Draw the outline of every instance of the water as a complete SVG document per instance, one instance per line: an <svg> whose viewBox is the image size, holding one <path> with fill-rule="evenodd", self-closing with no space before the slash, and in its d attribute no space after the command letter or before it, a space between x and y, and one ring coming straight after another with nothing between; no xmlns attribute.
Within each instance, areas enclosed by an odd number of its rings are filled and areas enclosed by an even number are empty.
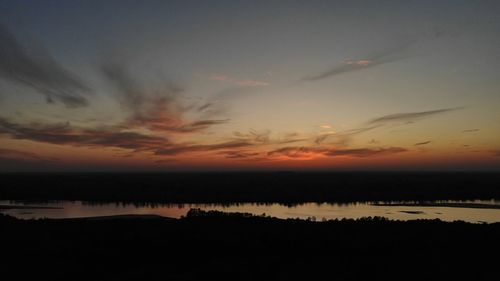
<svg viewBox="0 0 500 281"><path fill-rule="evenodd" d="M198 208L204 210L215 210L227 212L240 212L284 218L296 218L307 219L313 217L317 220L330 219L355 219L365 217L379 216L394 220L431 219L440 219L444 221L452 221L459 220L476 223L481 222L491 223L500 221L500 201L449 201L427 202L433 206L423 206L408 202L394 202L390 204L415 204L412 205L378 205L377 202L367 203L338 204L322 203L305 203L292 206L288 206L276 203L270 204L263 204L247 203L226 205L212 204L168 204L135 206L131 204L118 204L114 203L100 204L77 201L62 201L46 203L29 203L0 200L0 212L24 219L39 218L71 218L121 215L157 215L174 218L179 218L185 215L192 208Z"/></svg>

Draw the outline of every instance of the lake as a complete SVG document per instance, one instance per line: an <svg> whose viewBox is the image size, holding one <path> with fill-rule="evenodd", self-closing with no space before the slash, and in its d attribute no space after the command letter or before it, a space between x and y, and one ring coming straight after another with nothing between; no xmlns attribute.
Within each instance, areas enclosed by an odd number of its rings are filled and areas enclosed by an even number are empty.
<svg viewBox="0 0 500 281"><path fill-rule="evenodd" d="M364 202L344 204L328 203L304 203L291 206L275 203L268 204L246 203L222 205L222 204L143 204L138 205L117 203L99 203L76 201L64 201L37 203L17 201L0 200L0 212L22 219L41 218L52 218L56 219L65 218L93 217L123 215L156 215L174 218L179 218L185 215L192 208L198 208L204 210L215 210L227 212L240 212L284 218L296 218L307 219L313 217L317 220L330 219L354 219L378 216L394 220L433 219L440 219L444 221L452 221L459 220L476 223L481 222L491 223L500 221L500 201L488 200L460 201L397 202Z"/></svg>

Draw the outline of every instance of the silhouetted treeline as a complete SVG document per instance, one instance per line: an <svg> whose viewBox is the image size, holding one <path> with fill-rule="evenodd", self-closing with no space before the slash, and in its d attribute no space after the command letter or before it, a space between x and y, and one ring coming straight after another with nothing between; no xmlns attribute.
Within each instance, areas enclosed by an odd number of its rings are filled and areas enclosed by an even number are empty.
<svg viewBox="0 0 500 281"><path fill-rule="evenodd" d="M140 174L1 174L0 199L45 201L50 200L74 200L110 202L193 203L276 202L291 204L302 202L347 202L360 201L441 200L500 199L500 173L367 173L352 173L186 173Z"/></svg>
<svg viewBox="0 0 500 281"><path fill-rule="evenodd" d="M20 220L0 215L0 240L2 244L2 276L10 276L8 280L483 280L496 280L498 276L498 261L495 255L500 251L500 224L470 224L462 222L447 223L436 220L428 221L391 221L381 218L319 222L292 219L286 220L249 216L245 214L227 214L195 210L186 217L178 220L150 217L143 219L137 217L125 218L46 220Z"/></svg>

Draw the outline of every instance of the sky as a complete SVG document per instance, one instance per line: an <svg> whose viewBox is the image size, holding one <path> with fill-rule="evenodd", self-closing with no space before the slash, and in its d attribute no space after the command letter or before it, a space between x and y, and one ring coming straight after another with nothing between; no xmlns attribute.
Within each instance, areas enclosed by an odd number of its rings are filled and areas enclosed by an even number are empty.
<svg viewBox="0 0 500 281"><path fill-rule="evenodd" d="M0 1L0 171L89 171L294 170L448 170L500 171L500 1L494 1L181 1Z"/></svg>

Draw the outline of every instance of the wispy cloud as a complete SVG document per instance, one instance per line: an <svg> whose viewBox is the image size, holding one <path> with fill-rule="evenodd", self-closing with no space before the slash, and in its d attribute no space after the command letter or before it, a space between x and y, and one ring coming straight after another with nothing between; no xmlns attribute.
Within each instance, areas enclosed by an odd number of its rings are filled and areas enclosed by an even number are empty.
<svg viewBox="0 0 500 281"><path fill-rule="evenodd" d="M180 102L180 95L184 92L183 88L169 81L163 81L162 86L157 89L152 90L148 89L135 80L123 64L111 61L107 61L102 66L102 71L104 75L118 91L120 101L124 108L129 111L129 118L121 125L125 127L143 127L154 131L158 131L174 133L190 133L204 130L214 125L223 124L229 122L229 119L203 119L191 121L185 119L185 115L188 111L201 112L205 111L209 108L215 106L211 103L207 103L200 105L185 105Z"/></svg>
<svg viewBox="0 0 500 281"><path fill-rule="evenodd" d="M108 128L88 129L73 127L69 123L55 124L42 124L38 123L24 124L20 124L14 123L4 118L0 118L0 135L6 135L14 139L21 139L54 144L78 146L91 147L114 147L135 150L149 150L164 146L170 143L166 138L157 136L147 135L135 132L130 132L122 131L116 128Z"/></svg>
<svg viewBox="0 0 500 281"><path fill-rule="evenodd" d="M416 41L403 41L389 48L371 53L358 59L347 59L329 69L302 78L302 81L306 81L313 82L328 78L345 73L357 71L404 59L405 59L411 56L405 53L406 49L412 45Z"/></svg>
<svg viewBox="0 0 500 281"><path fill-rule="evenodd" d="M458 107L456 108L448 108L429 111L402 113L392 114L383 116L370 120L362 127L353 129L336 132L328 132L320 134L314 138L314 142L316 145L320 145L328 141L329 144L333 144L337 146L345 147L349 145L353 138L357 135L394 123L411 123L419 120L448 112L457 110L463 107ZM416 143L415 146L429 144L431 141ZM377 143L373 141L369 143Z"/></svg>
<svg viewBox="0 0 500 281"><path fill-rule="evenodd" d="M371 60L355 60L347 59L343 61L344 64L349 65L367 66L373 63L373 61Z"/></svg>
<svg viewBox="0 0 500 281"><path fill-rule="evenodd" d="M172 145L157 149L155 152L156 155L175 155L183 153L195 152L199 152L214 151L225 149L231 149L244 147L248 147L254 144L249 142L243 141L229 141L227 142L218 143L212 144L193 144L195 145L187 144L180 144Z"/></svg>
<svg viewBox="0 0 500 281"><path fill-rule="evenodd" d="M257 145L272 144L276 145L292 143L307 141L311 138L302 136L296 132L292 133L288 133L281 136L271 138L271 131L267 130L258 131L251 129L248 133L244 133L236 131L237 132L233 132L233 135L236 140L243 141L251 142Z"/></svg>
<svg viewBox="0 0 500 281"><path fill-rule="evenodd" d="M381 124L393 122L413 122L425 118L449 112L458 110L464 107L456 107L454 108L448 108L440 109L429 111L414 112L406 113L400 113L387 115L372 119L367 124Z"/></svg>
<svg viewBox="0 0 500 281"><path fill-rule="evenodd" d="M270 133L272 133L268 130L259 131L251 129L248 133L244 133L236 131L237 132L233 132L234 137L238 140L241 141L245 141L249 142L262 144L269 143L270 141Z"/></svg>
<svg viewBox="0 0 500 281"><path fill-rule="evenodd" d="M207 109L213 106L213 103L208 102L198 107L196 110L199 112L205 111Z"/></svg>
<svg viewBox="0 0 500 281"><path fill-rule="evenodd" d="M315 158L319 156L323 156L328 150L322 148L314 147L283 147L278 149L270 151L266 155L270 157L274 157L278 156L295 159L310 159Z"/></svg>
<svg viewBox="0 0 500 281"><path fill-rule="evenodd" d="M296 134L287 134L281 138L271 139L269 131L260 131L252 130L247 133L234 132L234 138L224 141L213 143L179 143L172 141L169 137L141 133L127 130L120 127L85 128L75 127L68 123L50 124L37 123L19 124L4 118L0 118L0 134L15 139L20 139L53 144L95 148L118 148L134 152L145 152L159 156L176 156L182 154L203 153L210 152L226 156L231 159L256 159L266 160L264 156L267 156L267 160L300 159L312 159L320 157L335 157L339 156L358 157L367 157L400 153L408 150L399 147L377 148L347 148L312 146L281 147L270 151L263 155L260 151L267 146L278 146L283 144L307 140ZM34 158L31 154L14 153L17 155ZM3 154L14 152L4 150Z"/></svg>
<svg viewBox="0 0 500 281"><path fill-rule="evenodd" d="M229 151L222 151L217 154L227 155L226 156L226 158L235 159L246 159L255 157L261 154L257 152L249 152L245 150L231 150Z"/></svg>
<svg viewBox="0 0 500 281"><path fill-rule="evenodd" d="M462 133L472 133L477 132L481 129L466 129L468 130L463 130Z"/></svg>
<svg viewBox="0 0 500 281"><path fill-rule="evenodd" d="M233 133L233 138L223 142L208 144L198 144L184 143L167 145L154 151L155 155L162 155L171 156L180 154L184 154L196 152L206 152L221 151L217 153L225 155L228 158L251 158L260 154L257 152L248 152L248 148L258 148L267 145L277 145L308 140L307 138L300 138L295 134L287 134L281 138L276 138L274 139L270 137L271 132L267 130L259 131L255 130L251 130L247 133L237 132Z"/></svg>
<svg viewBox="0 0 500 281"><path fill-rule="evenodd" d="M309 147L286 147L274 150L267 153L267 155L271 157L276 156L283 156L289 158L311 159L319 157L335 157L339 156L358 157L367 157L393 154L400 153L408 151L407 149L399 147L377 148L362 148L340 149L331 148Z"/></svg>
<svg viewBox="0 0 500 281"><path fill-rule="evenodd" d="M182 132L195 132L199 131L204 130L214 125L224 124L229 122L231 120L229 119L216 119L212 120L204 120L194 121L178 127L174 128L170 128L171 131Z"/></svg>
<svg viewBox="0 0 500 281"><path fill-rule="evenodd" d="M224 74L214 74L209 77L210 80L225 82L236 85L241 86L255 87L259 87L268 86L270 82L256 80L248 79L237 79Z"/></svg>
<svg viewBox="0 0 500 281"><path fill-rule="evenodd" d="M64 68L42 48L36 49L32 46L29 49L22 45L12 33L3 26L0 25L0 78L20 84L33 89L38 93L43 95L48 103L59 102L68 107L80 107L88 105L88 101L85 95L90 92L89 87L79 78L74 74Z"/></svg>
<svg viewBox="0 0 500 281"><path fill-rule="evenodd" d="M123 130L119 127L93 128L93 129L74 127L68 123L54 124L42 124L38 123L24 124L18 124L10 121L4 118L0 118L0 134L15 139L29 140L38 142L79 147L100 148L117 148L129 150L133 152L149 152L155 155L170 156L181 154L196 152L205 152L246 147L251 147L259 144L255 141L241 140L232 140L218 143L210 144L175 143L166 137ZM235 153L232 157L236 157Z"/></svg>
<svg viewBox="0 0 500 281"><path fill-rule="evenodd" d="M425 141L423 142L415 143L414 146L419 146L429 144L433 141Z"/></svg>
<svg viewBox="0 0 500 281"><path fill-rule="evenodd" d="M193 133L204 131L213 126L227 123L230 119L202 119L199 114L206 115L206 111L214 105L209 103L201 104L193 103L186 105L180 101L184 89L165 80L162 87L154 89L146 88L130 74L122 64L111 62L103 63L101 70L107 80L116 90L118 99L127 115L126 119L113 126L106 126L86 128L73 126L68 122L53 124L35 122L26 124L15 123L9 119L0 117L0 134L13 139L22 139L45 143L83 147L102 148L117 148L129 150L133 152L145 151L157 155L173 155L197 151L213 151L230 148L237 148L253 144L256 140L250 142L243 140L232 140L215 144L177 143L172 141L178 134ZM186 114L192 118L187 119Z"/></svg>
<svg viewBox="0 0 500 281"><path fill-rule="evenodd" d="M202 152L221 151L217 153L220 154L227 155L227 158L251 158L260 154L257 152L247 152L247 149L261 147L267 145L277 145L287 143L297 142L307 140L304 138L300 138L295 134L287 134L281 138L270 138L271 131L265 130L260 131L251 129L248 133L237 132L239 131L233 132L233 138L229 139L229 140L211 144L192 144L188 143L184 144L174 144L168 145L154 151L156 155L165 155L169 156L197 152Z"/></svg>
<svg viewBox="0 0 500 281"><path fill-rule="evenodd" d="M25 161L36 162L51 162L59 160L57 158L49 157L42 157L35 153L27 151L23 151L11 149L0 148L0 159L7 160Z"/></svg>
<svg viewBox="0 0 500 281"><path fill-rule="evenodd" d="M330 156L345 156L364 157L384 155L400 153L408 151L407 149L399 147L391 147L387 148L379 148L375 149L371 148L364 148L348 149L344 149L332 150L325 154L325 155Z"/></svg>
<svg viewBox="0 0 500 281"><path fill-rule="evenodd" d="M326 141L328 139L334 138L336 140L336 144L339 145L347 145L351 140L354 136L380 127L380 125L373 125L375 126L370 126L337 132L333 132L321 134L315 138L314 142L319 145Z"/></svg>

